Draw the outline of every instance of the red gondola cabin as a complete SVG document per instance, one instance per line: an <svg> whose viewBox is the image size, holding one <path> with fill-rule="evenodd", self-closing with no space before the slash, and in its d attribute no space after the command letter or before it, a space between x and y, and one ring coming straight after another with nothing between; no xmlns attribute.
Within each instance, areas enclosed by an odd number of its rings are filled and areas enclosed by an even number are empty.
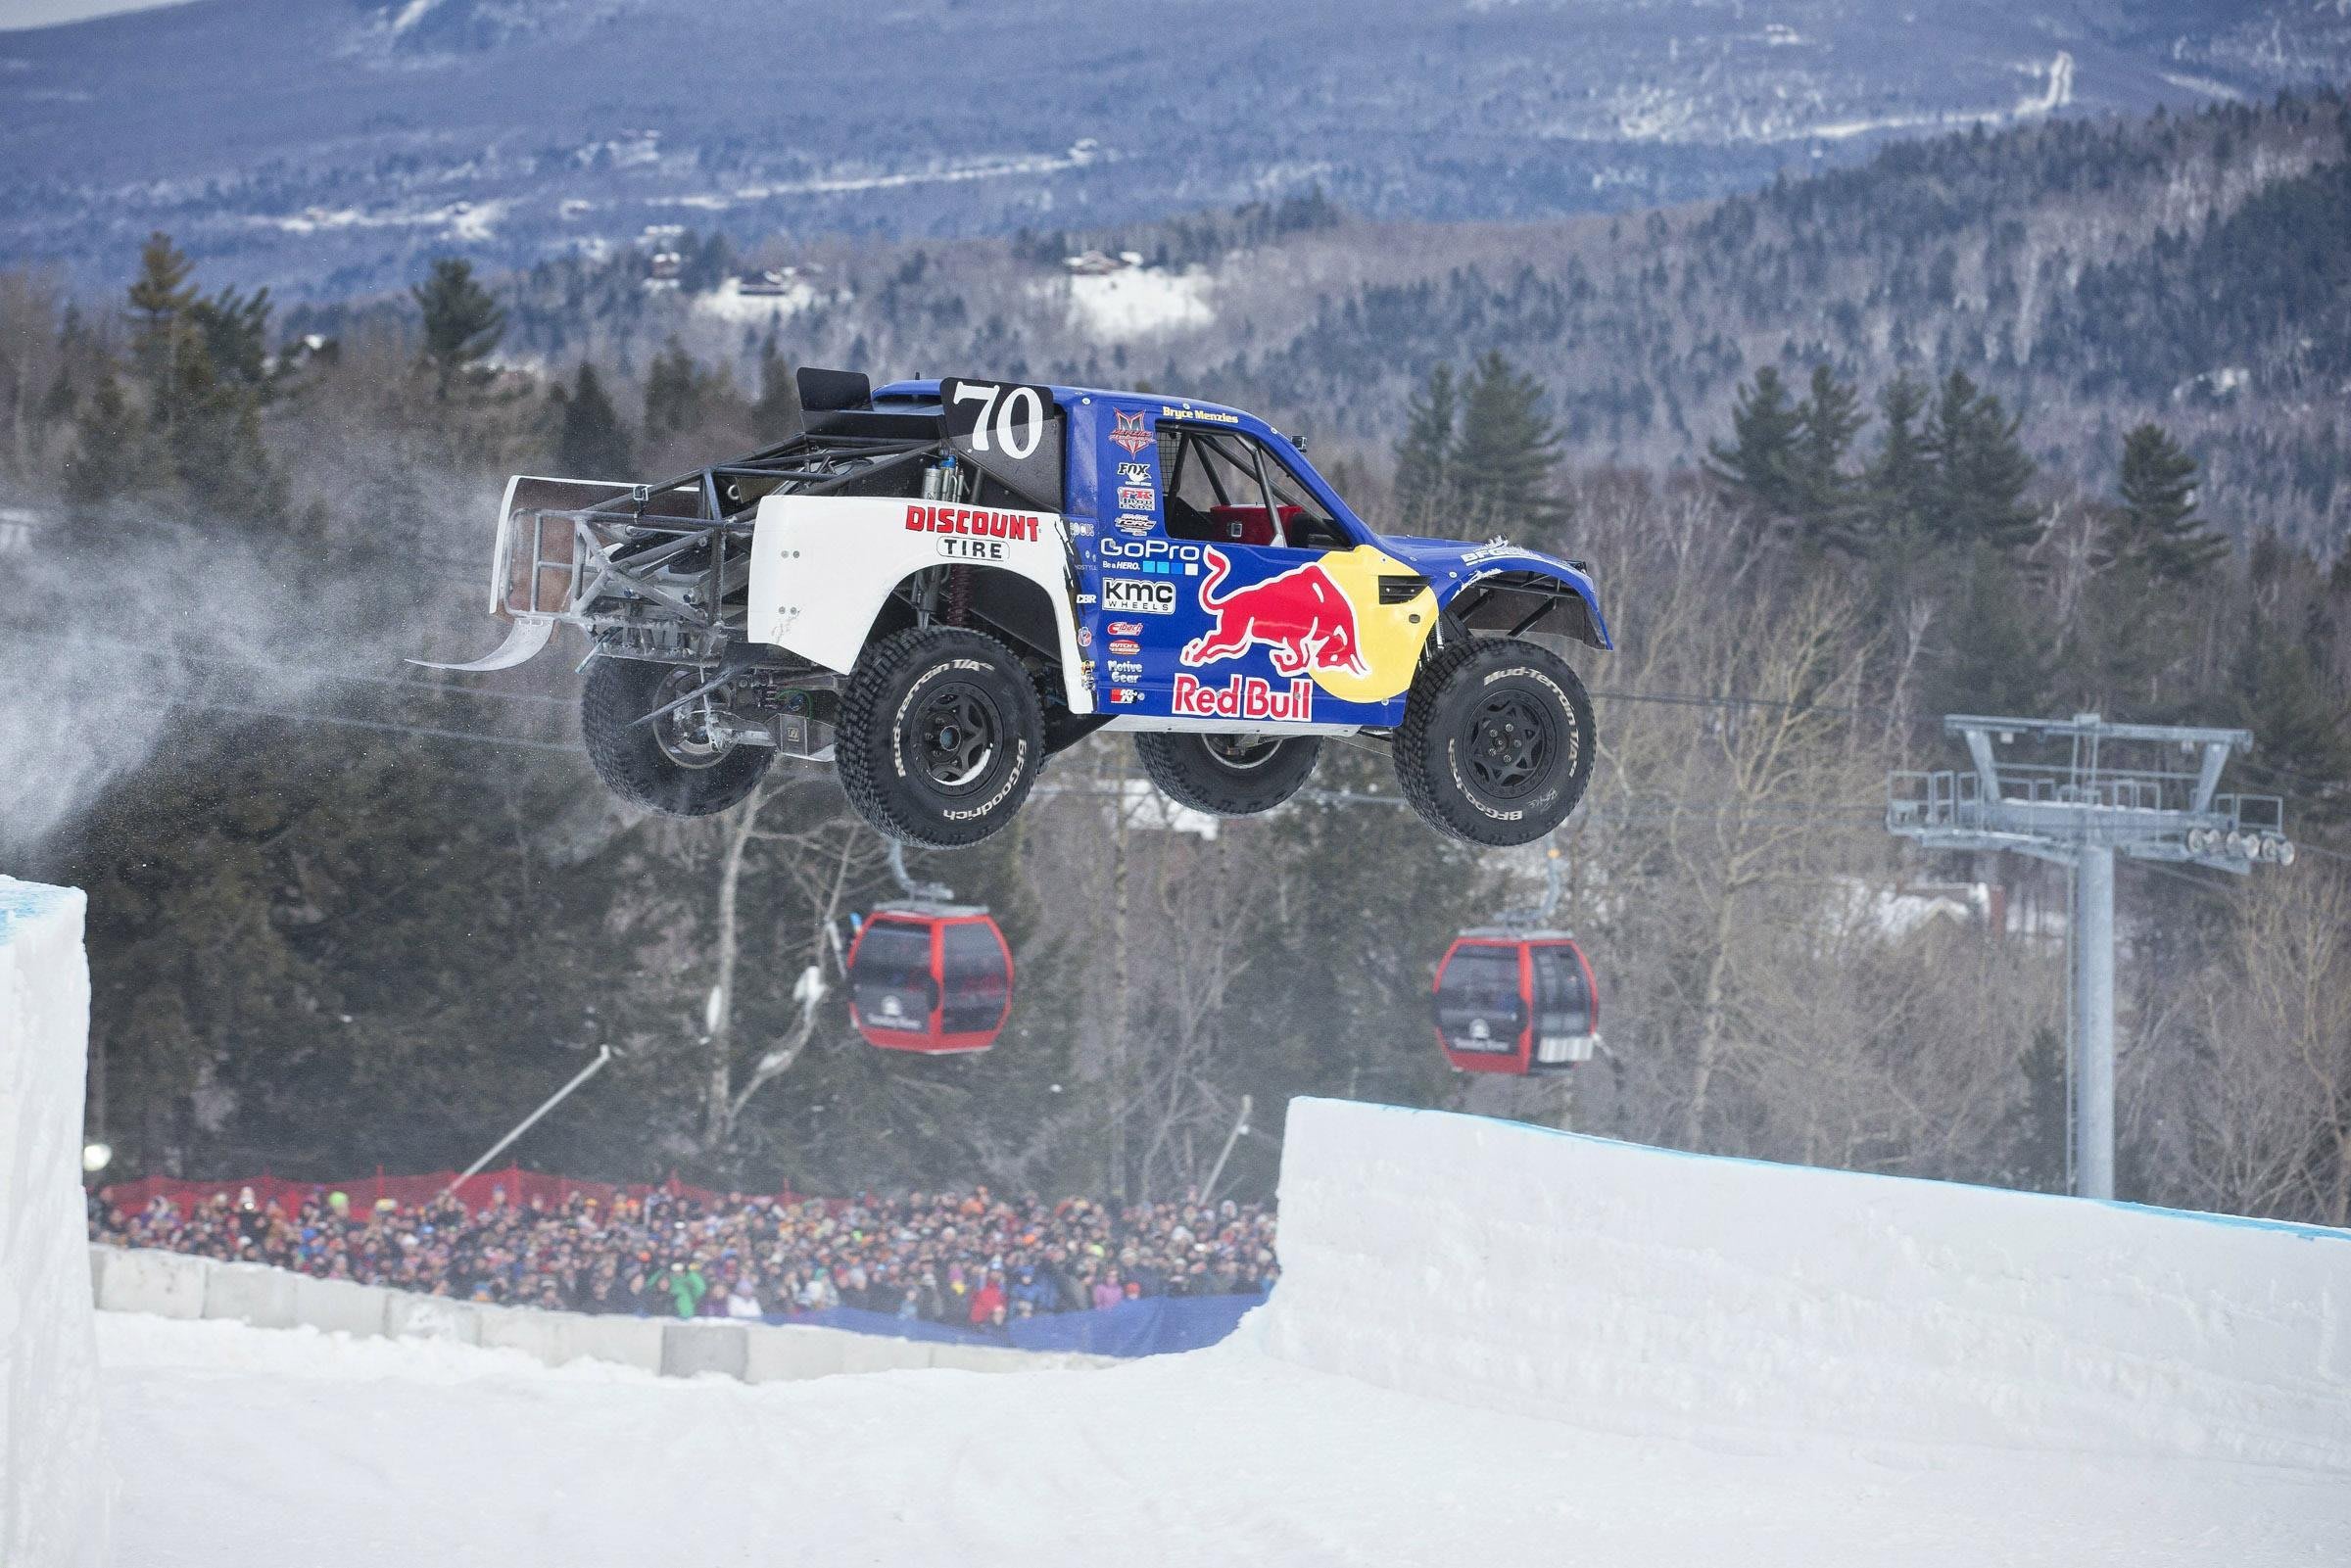
<svg viewBox="0 0 2351 1568"><path fill-rule="evenodd" d="M1448 1062L1456 1070L1519 1074L1563 1070L1592 1057L1599 1043L1597 988L1589 963L1575 941L1562 933L1491 929L1464 932L1455 940L1440 963L1433 990L1433 1012L1439 1043Z"/></svg>
<svg viewBox="0 0 2351 1568"><path fill-rule="evenodd" d="M998 927L984 909L954 906L888 906L866 919L849 948L846 963L852 1018L864 1039L879 1048L928 1054L983 1052L994 1042L1010 1012L1013 961Z"/></svg>

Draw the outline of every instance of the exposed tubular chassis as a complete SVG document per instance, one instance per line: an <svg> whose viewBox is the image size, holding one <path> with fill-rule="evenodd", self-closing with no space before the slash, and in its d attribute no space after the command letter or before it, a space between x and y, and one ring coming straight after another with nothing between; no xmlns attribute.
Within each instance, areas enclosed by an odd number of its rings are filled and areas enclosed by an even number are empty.
<svg viewBox="0 0 2351 1568"><path fill-rule="evenodd" d="M555 621L581 625L602 648L634 658L705 665L724 660L745 634L743 596L749 571L749 536L758 502L767 495L890 494L892 476L951 451L944 435L930 439L813 432L743 458L706 467L655 485L517 479L500 521L492 583L492 613L519 624L539 622L531 652ZM507 648L498 653L467 668L503 668Z"/></svg>

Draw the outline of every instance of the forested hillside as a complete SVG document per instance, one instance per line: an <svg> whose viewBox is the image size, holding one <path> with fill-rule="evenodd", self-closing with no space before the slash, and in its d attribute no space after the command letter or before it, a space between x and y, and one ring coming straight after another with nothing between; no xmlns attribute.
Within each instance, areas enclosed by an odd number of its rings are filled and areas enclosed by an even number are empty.
<svg viewBox="0 0 2351 1568"><path fill-rule="evenodd" d="M2259 99L2351 71L2351 16L2313 0L1956 0L1891 11L1867 0L1775 0L1767 7L1707 0L1356 0L1263 7L1244 28L1215 0L1164 0L1147 18L1086 0L1033 0L1012 7L931 0L825 9L738 0L209 0L0 38L0 263L57 265L85 287L103 281L105 255L167 227L216 280L308 303L400 285L452 246L500 270L631 244L646 226L693 220L736 235L1004 236L1024 223L1128 222L1324 187L1354 211L1388 218L1520 219L1649 207L1753 188L1779 171L1846 165L1892 141L1950 129Z"/></svg>
<svg viewBox="0 0 2351 1568"><path fill-rule="evenodd" d="M2341 258L2322 243L2345 161L2342 104L2331 98L2177 120L1956 139L1721 206L1538 229L1377 228L1307 200L1122 234L792 253L809 294L777 323L642 286L624 264L485 279L453 257L401 302L298 319L208 278L163 237L121 260L121 290L70 304L38 278L0 275L10 516L0 841L15 868L91 888L101 1124L133 1173L464 1162L606 1043L620 1063L530 1136L519 1157L578 1173L841 1188L958 1181L1165 1194L1202 1178L1240 1112L1309 1090L1477 1108L1695 1148L2042 1187L2062 1179L2062 894L2022 862L1916 856L1883 831L1887 771L1951 761L1937 719L1952 708L2244 724L2260 740L2231 786L2283 795L2301 861L2240 881L2165 866L2125 871L2124 1181L2131 1195L2343 1222L2351 1209L2351 577L2340 547ZM783 779L751 807L697 825L639 819L612 807L576 751L569 658L490 679L426 676L399 657L478 649L490 501L511 470L675 468L761 438L789 361L1142 378L1271 406L1377 519L1468 534L1503 528L1592 561L1620 647L1574 657L1597 693L1602 751L1588 802L1561 836L1564 907L1602 974L1608 1055L1565 1083L1464 1085L1441 1067L1423 1010L1431 966L1453 930L1531 899L1538 862L1449 847L1397 806L1381 757L1333 746L1305 804L1208 833L1157 806L1124 742L1101 736L1059 758L1015 832L915 869L995 908L1021 954L1013 1027L983 1059L905 1062L858 1043L837 990L805 1009L802 974L829 962L824 923L890 893L879 847L826 778ZM1211 320L1110 341L1056 257L1080 242L1166 256L1100 281L1198 278ZM1264 1191L1274 1147L1260 1124L1227 1178Z"/></svg>
<svg viewBox="0 0 2351 1568"><path fill-rule="evenodd" d="M2337 94L2140 120L2057 121L1895 147L1858 168L1782 182L1757 195L1630 216L1513 226L1370 224L1312 195L1179 221L938 246L686 237L680 290L647 290L644 255L547 263L510 281L508 357L550 371L592 357L634 390L670 337L753 391L763 345L794 362L856 364L880 375L976 373L1151 383L1252 404L1377 471L1410 393L1435 364L1502 348L1545 382L1575 461L1659 468L1698 461L1743 381L1767 364L1796 379L1822 361L1873 392L1897 374L1963 369L2030 418L2035 455L2087 482L2118 460L2122 431L2147 417L2171 423L2228 502L2219 523L2241 538L2265 528L2331 553L2351 524L2340 460L2351 440L2350 126ZM1068 277L1059 260L1087 246L1138 252L1147 264L1108 277ZM793 291L770 301L732 293L728 272L792 265ZM295 324L340 333L356 315L344 309L300 311Z"/></svg>

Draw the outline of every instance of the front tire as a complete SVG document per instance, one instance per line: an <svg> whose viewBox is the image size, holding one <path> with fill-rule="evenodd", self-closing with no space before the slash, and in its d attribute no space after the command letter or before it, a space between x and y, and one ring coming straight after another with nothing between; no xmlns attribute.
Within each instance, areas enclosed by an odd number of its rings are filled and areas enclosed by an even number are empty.
<svg viewBox="0 0 2351 1568"><path fill-rule="evenodd" d="M701 817L725 810L747 796L775 758L773 748L712 739L700 726L693 704L647 724L637 722L704 683L708 676L696 668L599 655L590 666L582 695L582 736L595 772L614 794L639 807L672 817Z"/></svg>
<svg viewBox="0 0 2351 1568"><path fill-rule="evenodd" d="M836 763L848 800L875 829L907 844L944 848L979 842L1007 825L1028 796L1042 757L1042 716L1031 676L1003 643L980 632L946 626L902 631L870 644L856 663L842 695Z"/></svg>
<svg viewBox="0 0 2351 1568"><path fill-rule="evenodd" d="M1511 638L1471 638L1447 647L1421 667L1408 694L1405 717L1393 739L1394 762L1403 792L1426 823L1450 836L1483 846L1511 846L1534 841L1553 832L1580 802L1596 756L1590 697L1567 663L1541 645Z"/></svg>
<svg viewBox="0 0 2351 1568"><path fill-rule="evenodd" d="M1319 760L1319 738L1312 736L1253 740L1246 736L1183 732L1149 732L1135 735L1135 748L1147 774L1162 792L1182 806L1219 816L1235 817L1261 814L1290 799L1307 782Z"/></svg>

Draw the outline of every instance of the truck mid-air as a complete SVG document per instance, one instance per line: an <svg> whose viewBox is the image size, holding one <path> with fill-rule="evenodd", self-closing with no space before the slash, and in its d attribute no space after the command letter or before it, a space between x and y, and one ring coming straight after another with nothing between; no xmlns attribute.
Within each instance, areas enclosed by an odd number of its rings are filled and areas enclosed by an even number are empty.
<svg viewBox="0 0 2351 1568"><path fill-rule="evenodd" d="M1517 546L1381 535L1362 522L1286 439L1258 417L1216 404L1145 394L954 378L872 387L861 373L800 369L798 433L765 451L660 483L515 477L499 514L489 607L512 626L499 652L456 669L503 669L535 655L561 622L582 627L592 645L583 701L583 736L599 775L625 799L672 815L706 815L743 799L777 755L834 763L853 806L882 832L923 846L970 844L1000 829L1022 805L1044 758L1099 729L1129 731L1155 784L1184 806L1229 816L1271 810L1305 784L1325 737L1388 749L1405 796L1435 829L1476 844L1521 844L1550 832L1581 798L1594 759L1593 716L1583 685L1550 641L1611 645L1585 567Z"/></svg>

